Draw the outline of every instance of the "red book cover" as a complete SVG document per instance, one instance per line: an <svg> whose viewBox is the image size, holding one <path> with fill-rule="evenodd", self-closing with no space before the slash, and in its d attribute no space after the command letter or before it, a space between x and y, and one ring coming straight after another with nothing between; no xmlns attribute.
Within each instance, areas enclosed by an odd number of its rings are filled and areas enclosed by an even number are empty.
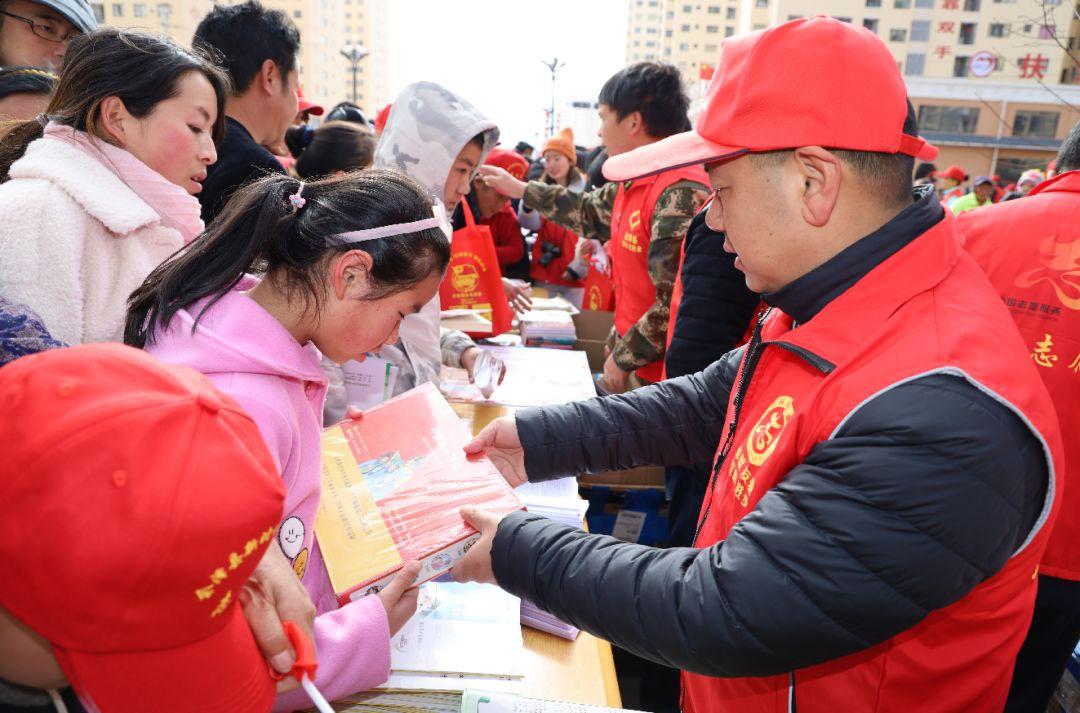
<svg viewBox="0 0 1080 713"><path fill-rule="evenodd" d="M472 436L435 386L427 383L365 412L362 419L347 420L323 432L323 486L315 532L333 587L341 603L380 590L407 561L419 560L424 564L416 584L444 574L480 536L459 515L462 505L477 505L502 514L524 507L500 473L486 457L466 456L462 449Z"/></svg>

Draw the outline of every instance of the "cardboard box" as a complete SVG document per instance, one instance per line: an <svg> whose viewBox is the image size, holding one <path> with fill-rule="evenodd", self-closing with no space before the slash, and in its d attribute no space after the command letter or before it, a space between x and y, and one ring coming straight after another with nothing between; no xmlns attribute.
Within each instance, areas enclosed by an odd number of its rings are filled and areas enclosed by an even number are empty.
<svg viewBox="0 0 1080 713"><path fill-rule="evenodd" d="M597 474L579 476L579 482L583 485L605 486L617 488L632 489L655 488L663 490L665 486L664 468L655 466L645 466L621 471L607 471Z"/></svg>
<svg viewBox="0 0 1080 713"><path fill-rule="evenodd" d="M487 457L467 457L461 448L472 435L433 384L427 383L365 412L362 419L348 420L323 432L323 488L315 527L326 569L340 603L381 590L406 562L419 560L423 567L415 583L421 583L445 573L480 536L460 518L459 508L469 503L504 514L524 506Z"/></svg>
<svg viewBox="0 0 1080 713"><path fill-rule="evenodd" d="M573 316L577 338L574 344L574 350L586 352L590 369L595 373L602 373L605 358L604 349L609 334L613 326L614 313L610 312L589 310L583 310Z"/></svg>

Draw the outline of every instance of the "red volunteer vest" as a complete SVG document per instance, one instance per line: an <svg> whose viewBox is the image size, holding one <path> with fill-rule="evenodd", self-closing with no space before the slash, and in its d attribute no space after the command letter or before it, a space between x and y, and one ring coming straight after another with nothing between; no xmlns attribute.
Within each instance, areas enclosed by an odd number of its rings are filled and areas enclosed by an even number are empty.
<svg viewBox="0 0 1080 713"><path fill-rule="evenodd" d="M564 273L574 258L578 237L575 233L545 218L541 218L541 226L532 248L530 274L533 279L553 284L571 287L580 287L584 286L584 280L571 281L562 277ZM551 243L559 246L561 254L546 265L541 265L540 260L543 255L543 243Z"/></svg>
<svg viewBox="0 0 1080 713"><path fill-rule="evenodd" d="M916 626L870 649L785 675L727 680L683 673L686 710L695 713L780 713L794 701L799 713L911 713L1000 713L1007 693L1014 659L1027 631L1034 603L1037 568L1058 503L1062 447L1053 405L1004 307L976 263L960 248L952 215L882 263L808 322L793 330L791 317L773 310L748 348L728 408L729 419L699 522L698 547L722 541L731 529L819 443L826 441L871 397L918 376L936 372L959 375L989 391L1029 422L1052 456L1051 483L1040 519L1025 543L1000 571L955 603L931 614ZM919 487L918 473L912 473L912 487Z"/></svg>
<svg viewBox="0 0 1080 713"><path fill-rule="evenodd" d="M1027 197L982 210L964 213L958 220L967 250L983 268L1011 314L1027 346L1027 350L1050 393L1060 419L1065 451L1065 481L1080 479L1080 221L1080 171L1070 171L1038 185ZM1070 483L1064 493L1061 516L1057 519L1040 567L1040 574L1080 581L1080 488Z"/></svg>
<svg viewBox="0 0 1080 713"><path fill-rule="evenodd" d="M620 184L613 208L609 247L614 283L615 306L614 323L617 332L621 337L635 324L656 301L656 290L648 271L648 252L651 239L651 223L656 202L664 190L681 180L690 180L708 186L708 179L700 165L668 171L657 175ZM662 378L663 360L659 359L635 371L640 378L650 382L657 382Z"/></svg>

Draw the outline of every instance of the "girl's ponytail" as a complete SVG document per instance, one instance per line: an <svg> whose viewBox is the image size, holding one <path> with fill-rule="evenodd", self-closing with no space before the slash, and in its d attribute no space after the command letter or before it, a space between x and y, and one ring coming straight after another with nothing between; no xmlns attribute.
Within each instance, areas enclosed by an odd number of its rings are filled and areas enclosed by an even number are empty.
<svg viewBox="0 0 1080 713"><path fill-rule="evenodd" d="M156 331L164 329L179 310L206 297L213 297L207 308L236 286L245 274L270 257L289 255L297 241L289 241L290 235L295 233L299 212L288 199L300 189L299 181L281 174L274 174L258 180L236 192L208 229L194 241L156 268L129 298L124 340L126 344L142 348Z"/></svg>

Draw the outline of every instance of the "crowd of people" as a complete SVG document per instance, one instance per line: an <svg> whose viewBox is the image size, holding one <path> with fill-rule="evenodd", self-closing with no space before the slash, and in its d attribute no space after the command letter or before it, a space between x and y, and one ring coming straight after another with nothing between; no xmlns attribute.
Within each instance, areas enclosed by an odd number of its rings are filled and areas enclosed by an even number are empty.
<svg viewBox="0 0 1080 713"><path fill-rule="evenodd" d="M21 711L296 710L309 705L293 674L303 638L318 652L315 685L330 699L378 686L389 676L391 638L416 611L415 562L379 592L339 606L315 537L323 425L363 416L344 397L342 364L377 354L400 368L395 394L436 379L443 364L473 371L488 355L468 335L441 327L439 293L458 231L488 226L508 308L527 311L532 287L614 315L595 400L521 411L487 425L465 450L488 455L510 484L651 464L665 467L669 536L663 549L625 543L521 512L503 516L462 508L482 537L453 571L458 580L491 582L682 677L677 707L690 711L1043 711L1080 635L1080 493L1068 482L1080 455L1073 423L1079 376L1080 125L1074 127L1048 171L1028 170L1012 186L991 175L970 179L959 165L937 170L890 51L872 32L821 15L726 39L705 106L692 127L678 70L650 61L624 67L599 88L599 146L586 151L566 128L535 147L500 145L499 123L447 88L424 80L409 85L371 121L355 103L325 108L302 97L297 74L301 35L286 14L251 1L214 7L199 23L189 48L148 33L99 27L86 0L0 0L0 433L7 584L0 593L0 709ZM857 63L858 77L832 70Z"/></svg>

